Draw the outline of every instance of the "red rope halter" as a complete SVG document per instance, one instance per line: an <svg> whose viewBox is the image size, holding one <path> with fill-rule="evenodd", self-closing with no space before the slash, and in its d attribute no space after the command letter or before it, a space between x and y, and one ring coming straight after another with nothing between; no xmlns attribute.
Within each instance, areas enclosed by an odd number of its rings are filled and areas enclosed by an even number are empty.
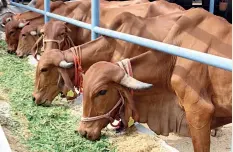
<svg viewBox="0 0 233 152"><path fill-rule="evenodd" d="M83 71L81 65L81 51L79 46L77 51L76 47L72 47L74 48L71 48L72 54L73 52L73 57L75 68L75 79L74 84L78 89L81 94L83 91L83 86L82 88L83 80L83 75L82 77Z"/></svg>

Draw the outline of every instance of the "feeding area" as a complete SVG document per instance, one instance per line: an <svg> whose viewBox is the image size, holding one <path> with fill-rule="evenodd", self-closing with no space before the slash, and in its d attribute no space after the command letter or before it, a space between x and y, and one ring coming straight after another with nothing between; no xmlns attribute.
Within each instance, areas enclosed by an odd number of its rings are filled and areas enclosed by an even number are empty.
<svg viewBox="0 0 233 152"><path fill-rule="evenodd" d="M231 23L222 17L214 15L214 1L210 0L210 11L199 8L190 8L186 5L180 5L162 0L151 2L146 0L128 1L82 0L65 2L59 1L38 0L25 5L13 2L7 3L2 1L0 53L0 136L0 150L4 152L10 147L11 151L24 152L108 152L171 152L204 151L208 152L231 151L232 131L232 71L232 36ZM219 2L226 18L231 2Z"/></svg>

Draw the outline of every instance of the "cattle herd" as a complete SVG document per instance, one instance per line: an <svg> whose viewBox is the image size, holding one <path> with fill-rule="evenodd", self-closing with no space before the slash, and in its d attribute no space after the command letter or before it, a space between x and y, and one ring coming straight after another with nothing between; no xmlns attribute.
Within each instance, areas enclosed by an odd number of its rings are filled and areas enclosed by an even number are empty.
<svg viewBox="0 0 233 152"><path fill-rule="evenodd" d="M115 120L119 121L119 125L125 129L135 122L147 123L151 130L158 134L167 136L171 131L184 136L191 136L195 152L208 152L210 148L210 130L232 122L232 73L228 71L154 50L110 37L102 36L91 42L91 31L54 19L45 24L43 15L28 11L22 13L5 15L2 21L2 26L5 30L8 53L15 54L21 58L32 55L38 60L34 85L33 100L36 105L49 106L56 96L60 94L68 100L74 100L82 91L83 95L83 115L76 132L90 140L96 140L100 138L102 129ZM109 29L158 41L231 59L232 53L232 25L222 17L216 16L201 8L193 8L186 10L179 5L162 0L151 2L144 0L127 1L121 2L100 0L100 26ZM91 24L91 0L78 0L68 2L58 1L50 2L51 12ZM35 8L44 9L43 0L37 0Z"/></svg>

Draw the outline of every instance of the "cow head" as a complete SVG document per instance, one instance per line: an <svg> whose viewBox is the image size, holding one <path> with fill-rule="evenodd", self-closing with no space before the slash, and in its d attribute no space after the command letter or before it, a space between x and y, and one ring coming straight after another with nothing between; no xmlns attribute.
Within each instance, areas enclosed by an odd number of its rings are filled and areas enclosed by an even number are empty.
<svg viewBox="0 0 233 152"><path fill-rule="evenodd" d="M60 50L54 49L55 50L48 51L44 53L43 54L40 59L37 66L36 73L35 84L33 96L33 99L37 105L43 105L47 106L51 104L54 98L61 92L65 95L67 95L66 98L69 100L75 99L77 96L76 92L75 94L74 86L71 80L74 74L73 62L66 62L65 56ZM68 94L71 90L72 94L73 95L69 95Z"/></svg>
<svg viewBox="0 0 233 152"><path fill-rule="evenodd" d="M69 49L71 46L72 41L69 37L68 35L71 31L66 25L66 23L61 21L51 21L44 25L44 26L40 31L43 35L43 39L41 39L41 41L43 40L43 46L44 51L54 49L58 49L62 50ZM34 52L32 52L33 54L37 51L33 50L32 50ZM40 43L39 41L38 43Z"/></svg>
<svg viewBox="0 0 233 152"><path fill-rule="evenodd" d="M21 31L19 36L19 40L17 50L16 52L17 56L21 57L29 55L31 52L31 50L38 39L40 35L39 28L40 30L40 27L36 25L26 25Z"/></svg>
<svg viewBox="0 0 233 152"><path fill-rule="evenodd" d="M118 116L120 116L126 128L131 116L136 122L139 118L138 112L135 107L135 104L130 93L129 89L134 89L138 90L147 89L153 86L150 84L144 83L137 80L133 78L128 75L118 66L109 62L102 61L94 64L89 68L85 74L84 81L83 86L84 84L83 99L83 118L77 131L83 136L84 136L90 140L95 140L99 138L101 133L102 128L106 127L109 122L112 119L104 117L95 119L97 115L100 117L106 114L109 114L111 118L115 119ZM119 103L120 99L122 102Z"/></svg>
<svg viewBox="0 0 233 152"><path fill-rule="evenodd" d="M19 38L20 33L23 27L29 24L29 22L27 21L20 21L14 20L9 22L8 22L5 27L6 40L7 46L8 44L7 52L10 53L15 53L18 44Z"/></svg>
<svg viewBox="0 0 233 152"><path fill-rule="evenodd" d="M12 13L8 13L3 17L1 25L2 29L3 27L4 29L6 24L14 19L13 16L15 15Z"/></svg>

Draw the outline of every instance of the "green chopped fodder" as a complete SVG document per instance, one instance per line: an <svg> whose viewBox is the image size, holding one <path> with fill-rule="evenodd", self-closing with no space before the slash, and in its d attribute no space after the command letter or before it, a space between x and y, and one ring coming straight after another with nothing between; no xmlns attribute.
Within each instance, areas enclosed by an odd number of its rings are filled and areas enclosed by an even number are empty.
<svg viewBox="0 0 233 152"><path fill-rule="evenodd" d="M31 66L27 63L27 59L19 59L14 55L10 55L6 53L6 45L4 41L0 41L0 90L6 90L10 101L11 107L11 114L13 118L17 125L13 125L11 126L16 136L20 137L22 143L26 145L29 151L34 152L95 152L116 151L111 149L107 137L102 137L100 141L93 142L85 139L74 133L74 131L78 124L79 118L71 114L71 109L66 106L57 106L45 107L35 106L32 100L32 95L34 83L34 76L35 68Z"/></svg>

